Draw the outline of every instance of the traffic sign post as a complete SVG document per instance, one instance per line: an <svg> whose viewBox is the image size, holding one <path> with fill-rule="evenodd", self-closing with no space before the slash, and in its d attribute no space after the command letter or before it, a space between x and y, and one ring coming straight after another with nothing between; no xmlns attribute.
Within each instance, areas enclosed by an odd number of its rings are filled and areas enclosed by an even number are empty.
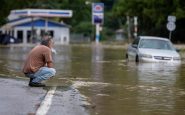
<svg viewBox="0 0 185 115"><path fill-rule="evenodd" d="M171 39L171 35L172 31L174 31L176 27L175 23L173 22L168 22L167 25L167 29L170 31L169 36L170 41Z"/></svg>
<svg viewBox="0 0 185 115"><path fill-rule="evenodd" d="M174 16L168 16L167 21L168 19L168 22L166 26L169 31L169 38L171 41L171 37L172 31L174 31L176 27L175 23L176 19L176 17Z"/></svg>

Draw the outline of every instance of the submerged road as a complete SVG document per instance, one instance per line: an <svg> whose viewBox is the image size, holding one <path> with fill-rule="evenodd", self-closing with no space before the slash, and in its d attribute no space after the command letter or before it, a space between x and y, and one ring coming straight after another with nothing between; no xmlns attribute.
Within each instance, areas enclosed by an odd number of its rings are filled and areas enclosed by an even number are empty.
<svg viewBox="0 0 185 115"><path fill-rule="evenodd" d="M83 99L83 98L78 91L70 86L68 87L52 87L38 88L26 86L28 81L23 80L0 78L0 86L1 84L0 91L1 95L0 96L0 114L3 115L62 115L87 115L89 114L87 110L84 106L85 99Z"/></svg>

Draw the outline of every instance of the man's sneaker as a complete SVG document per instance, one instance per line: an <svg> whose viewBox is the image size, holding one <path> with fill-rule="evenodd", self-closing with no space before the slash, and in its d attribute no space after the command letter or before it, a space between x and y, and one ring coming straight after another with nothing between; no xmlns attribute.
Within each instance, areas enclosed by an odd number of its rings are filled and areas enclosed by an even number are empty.
<svg viewBox="0 0 185 115"><path fill-rule="evenodd" d="M33 79L34 78L30 78L29 84L30 83L31 83Z"/></svg>
<svg viewBox="0 0 185 115"><path fill-rule="evenodd" d="M46 85L42 83L37 83L31 82L30 81L29 86L34 87L45 87Z"/></svg>

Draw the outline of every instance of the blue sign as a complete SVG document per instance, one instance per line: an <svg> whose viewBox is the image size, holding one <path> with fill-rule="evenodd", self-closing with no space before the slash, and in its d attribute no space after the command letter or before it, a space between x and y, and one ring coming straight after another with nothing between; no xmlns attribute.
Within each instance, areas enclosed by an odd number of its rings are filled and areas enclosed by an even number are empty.
<svg viewBox="0 0 185 115"><path fill-rule="evenodd" d="M98 15L94 15L94 23L99 23L99 24L103 23L103 17L102 17Z"/></svg>
<svg viewBox="0 0 185 115"><path fill-rule="evenodd" d="M92 23L95 24L103 24L104 14L104 3L93 3L92 6Z"/></svg>

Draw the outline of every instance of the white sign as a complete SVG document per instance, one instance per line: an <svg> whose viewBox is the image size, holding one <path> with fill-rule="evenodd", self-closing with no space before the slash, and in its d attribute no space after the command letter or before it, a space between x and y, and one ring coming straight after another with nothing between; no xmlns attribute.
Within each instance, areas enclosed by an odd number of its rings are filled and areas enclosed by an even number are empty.
<svg viewBox="0 0 185 115"><path fill-rule="evenodd" d="M68 18L72 17L72 10L59 10L45 9L24 9L22 10L12 10L11 13L12 14L19 16L23 16L28 17L28 16L37 17L64 17Z"/></svg>
<svg viewBox="0 0 185 115"><path fill-rule="evenodd" d="M174 31L176 27L175 23L173 22L168 22L167 25L167 29L170 31Z"/></svg>
<svg viewBox="0 0 185 115"><path fill-rule="evenodd" d="M171 22L175 22L176 21L176 17L174 16L168 16L168 21Z"/></svg>

